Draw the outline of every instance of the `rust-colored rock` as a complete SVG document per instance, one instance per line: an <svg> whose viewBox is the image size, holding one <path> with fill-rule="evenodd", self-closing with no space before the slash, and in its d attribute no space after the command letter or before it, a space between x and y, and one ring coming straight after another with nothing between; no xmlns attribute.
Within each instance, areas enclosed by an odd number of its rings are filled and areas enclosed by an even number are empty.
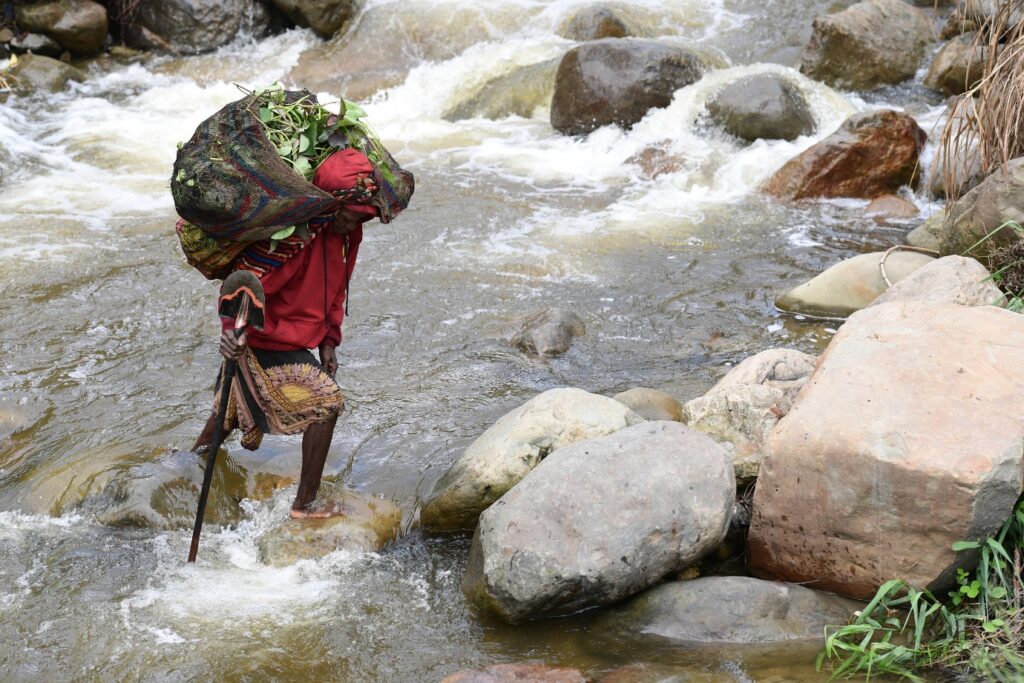
<svg viewBox="0 0 1024 683"><path fill-rule="evenodd" d="M1024 417L1019 408L1024 389L1024 317L992 306L896 302L873 306L852 316L834 337L792 410L782 419L769 438L755 496L748 545L749 568L756 576L785 580L862 599L869 598L883 582L896 577L939 594L955 583L955 570L977 560L970 553L953 551L950 545L959 540L980 540L996 532L1011 512L1021 490L1024 453Z"/></svg>
<svg viewBox="0 0 1024 683"><path fill-rule="evenodd" d="M763 188L766 193L785 199L826 198L846 197L871 199L882 195L895 193L901 186L917 182L918 158L928 137L912 117L890 110L853 115L834 133L788 162L767 181Z"/></svg>
<svg viewBox="0 0 1024 683"><path fill-rule="evenodd" d="M917 216L919 210L913 202L895 195L888 194L875 198L865 209L865 214L876 219L908 219Z"/></svg>
<svg viewBox="0 0 1024 683"><path fill-rule="evenodd" d="M553 667L537 664L499 664L490 666L477 670L462 670L443 679L442 683L588 683L592 680L579 669L564 667Z"/></svg>

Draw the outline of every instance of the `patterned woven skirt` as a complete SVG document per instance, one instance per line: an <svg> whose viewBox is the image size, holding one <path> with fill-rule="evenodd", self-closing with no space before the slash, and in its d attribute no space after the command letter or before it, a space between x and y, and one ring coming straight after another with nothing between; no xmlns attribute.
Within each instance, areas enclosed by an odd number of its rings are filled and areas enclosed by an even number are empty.
<svg viewBox="0 0 1024 683"><path fill-rule="evenodd" d="M232 384L225 421L225 432L237 428L242 432L241 446L255 451L260 445L264 434L294 434L302 432L313 423L327 420L340 414L344 407L344 397L337 383L326 373L309 350L271 351L246 347ZM214 404L214 414L219 408L224 365L218 380Z"/></svg>

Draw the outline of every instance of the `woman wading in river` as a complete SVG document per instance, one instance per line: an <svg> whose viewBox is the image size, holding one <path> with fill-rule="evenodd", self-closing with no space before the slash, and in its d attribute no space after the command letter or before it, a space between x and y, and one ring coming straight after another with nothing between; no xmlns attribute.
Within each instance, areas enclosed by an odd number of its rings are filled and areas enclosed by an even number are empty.
<svg viewBox="0 0 1024 683"><path fill-rule="evenodd" d="M343 195L351 200L337 214L309 220L309 239L295 235L271 245L270 240L255 243L241 253L233 268L253 271L260 278L266 297L264 330L248 330L236 340L229 321L223 323L219 352L227 360L237 360L240 368L232 383L225 419L225 435L236 427L242 431L241 443L246 449L257 450L265 434L303 434L300 482L291 512L292 518L325 517L340 513L331 502L315 502L337 419L344 408L344 398L335 380L338 364L335 350L341 341L341 324L347 308L347 297L365 221L378 216L378 209L368 203L377 191L371 161L356 149L345 149L330 156L318 167L313 183L326 192ZM192 449L197 451L210 446L217 419L216 413L222 388L219 381L214 410ZM310 349L318 349L319 360L315 359Z"/></svg>

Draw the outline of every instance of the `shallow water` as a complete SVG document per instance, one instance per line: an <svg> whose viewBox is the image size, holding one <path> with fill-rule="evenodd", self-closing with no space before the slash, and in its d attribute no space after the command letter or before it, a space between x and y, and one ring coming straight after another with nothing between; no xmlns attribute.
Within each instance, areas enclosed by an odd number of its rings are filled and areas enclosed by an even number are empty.
<svg viewBox="0 0 1024 683"><path fill-rule="evenodd" d="M735 363L754 352L781 345L816 352L829 341L831 325L783 317L772 306L773 296L844 257L898 243L909 226L880 227L862 215L864 202L831 202L794 207L769 203L753 189L789 158L828 134L851 112L884 104L905 107L927 127L937 118L936 100L915 85L862 97L813 84L792 70L815 13L847 2L617 2L652 33L714 50L734 64L679 92L670 108L653 112L630 132L604 128L579 141L554 134L541 107L530 119L443 121L441 114L492 76L561 54L571 43L553 35L562 15L579 2L413 0L420 19L410 44L483 25L483 37L450 59L415 64L405 81L366 104L373 122L397 157L418 175L415 201L399 221L368 230L355 276L339 376L349 400L327 466L337 483L394 500L405 512L408 535L379 555L334 555L279 570L258 563L255 539L285 516L292 488L262 502L244 501L239 524L207 530L197 566L184 565L189 532L113 528L98 523L88 505L110 480L191 442L207 414L217 367L215 287L183 263L172 231L174 212L167 186L175 148L205 116L239 95L233 83L252 86L283 78L316 37L302 30L188 59L151 57L131 65L111 62L71 93L51 98L11 98L0 109L0 662L6 680L227 679L431 681L471 664L531 660L577 665L597 675L637 661L652 663L643 680L661 680L673 671L686 680L816 680L813 651L615 649L589 630L588 615L509 628L472 613L457 588L470 541L465 536L431 538L414 529L417 503L465 446L502 414L544 389L572 385L608 395L637 385L661 388L684 400L699 395ZM769 69L789 73L808 92L819 126L814 137L740 147L701 122L702 103L722 82ZM547 306L566 306L584 315L588 332L560 359L526 357L506 342L516 317ZM229 442L231 456L248 467L295 476L299 439L273 437L255 457ZM649 181L627 158L665 140L683 169ZM397 3L374 2L377 13Z"/></svg>

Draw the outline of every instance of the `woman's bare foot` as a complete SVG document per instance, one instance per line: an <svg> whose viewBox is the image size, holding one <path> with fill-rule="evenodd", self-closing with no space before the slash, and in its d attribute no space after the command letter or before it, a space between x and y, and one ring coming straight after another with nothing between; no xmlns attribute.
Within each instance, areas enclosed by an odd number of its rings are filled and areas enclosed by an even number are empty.
<svg viewBox="0 0 1024 683"><path fill-rule="evenodd" d="M319 505L315 503L305 507L292 508L289 516L293 519L324 519L339 516L343 516L345 513L344 506L333 501L329 501Z"/></svg>

